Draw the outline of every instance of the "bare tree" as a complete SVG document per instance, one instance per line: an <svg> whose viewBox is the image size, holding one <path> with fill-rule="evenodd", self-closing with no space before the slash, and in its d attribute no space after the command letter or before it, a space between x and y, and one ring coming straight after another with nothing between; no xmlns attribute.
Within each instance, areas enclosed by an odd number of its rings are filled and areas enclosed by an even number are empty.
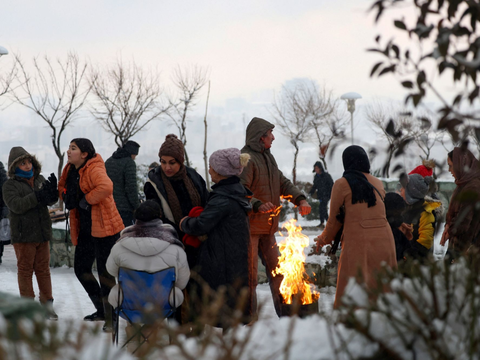
<svg viewBox="0 0 480 360"><path fill-rule="evenodd" d="M13 60L13 64L8 71L4 74L0 74L0 96L8 94L12 89L13 84L15 79L16 78L18 73L18 69L17 62Z"/></svg>
<svg viewBox="0 0 480 360"><path fill-rule="evenodd" d="M205 131L204 140L204 149L203 153L204 157L205 175L206 185L207 183L207 189L211 188L210 187L210 182L208 168L207 146L207 131L208 127L207 118L208 105L210 92L210 81L208 81L208 87L206 104L204 120L204 127Z"/></svg>
<svg viewBox="0 0 480 360"><path fill-rule="evenodd" d="M91 74L89 79L95 99L90 112L101 124L104 129L114 135L116 145L120 147L131 138L146 127L150 122L160 117L167 109L162 107L161 100L162 91L159 72L153 71L146 71L133 61L126 65L119 59L116 64L105 69L95 69Z"/></svg>
<svg viewBox="0 0 480 360"><path fill-rule="evenodd" d="M15 55L15 62L18 69L14 79L15 85L12 89L11 96L14 101L33 111L51 128L52 133L51 137L54 150L58 160L58 177L60 177L64 162L64 153L61 148L61 137L64 131L76 117L83 106L90 91L90 87L85 82L87 64L79 59L75 53L68 53L65 60L58 59L54 62L46 56L41 60L33 58L33 70L31 74L28 70L25 63L19 55Z"/></svg>
<svg viewBox="0 0 480 360"><path fill-rule="evenodd" d="M412 127L411 133L414 141L421 151L422 151L423 155L418 156L423 160L429 160L430 158L432 148L437 144L441 142L445 135L445 130L438 130L433 124L432 119L436 116L432 112L425 109L425 110L419 112L417 111L415 115L411 115L415 118L411 123Z"/></svg>
<svg viewBox="0 0 480 360"><path fill-rule="evenodd" d="M320 90L316 82L309 80L299 80L294 82L294 86L283 86L280 95L274 98L271 113L279 127L281 133L288 138L295 149L293 166L292 171L292 180L295 185L296 181L297 160L299 152L299 144L303 142L311 140L314 133L319 143L320 148L331 141L330 136L337 133L326 129L331 122L330 116L334 115L336 102L332 101L331 93L324 89Z"/></svg>
<svg viewBox="0 0 480 360"><path fill-rule="evenodd" d="M385 138L388 143L387 152L387 159L383 168L382 172L384 176L390 177L390 167L393 157L402 154L406 147L415 137L415 131L413 123L414 119L408 111L392 103L382 103L379 101L375 101L366 106L366 116L369 122L373 125L375 131Z"/></svg>
<svg viewBox="0 0 480 360"><path fill-rule="evenodd" d="M186 165L190 167L190 162L186 146L187 142L186 133L188 114L193 108L201 90L204 87L208 80L208 70L199 66L188 67L183 69L179 66L175 70L173 76L173 82L179 93L178 99L170 99L170 108L167 114L178 129L181 141L183 142L185 149L185 155Z"/></svg>

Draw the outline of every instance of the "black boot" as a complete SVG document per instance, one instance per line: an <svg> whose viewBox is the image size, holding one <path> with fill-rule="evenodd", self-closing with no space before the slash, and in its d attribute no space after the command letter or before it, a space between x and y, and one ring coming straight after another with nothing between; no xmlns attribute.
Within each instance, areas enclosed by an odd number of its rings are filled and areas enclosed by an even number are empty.
<svg viewBox="0 0 480 360"><path fill-rule="evenodd" d="M103 303L101 299L101 298L94 296L90 296L90 298L97 311L92 314L85 316L84 319L86 321L104 321L105 319L105 315Z"/></svg>
<svg viewBox="0 0 480 360"><path fill-rule="evenodd" d="M116 318L116 313L115 315L114 310L110 303L108 302L108 298L105 298L101 300L103 300L103 304L105 316L105 323L102 329L103 331L108 332L113 332L114 318Z"/></svg>

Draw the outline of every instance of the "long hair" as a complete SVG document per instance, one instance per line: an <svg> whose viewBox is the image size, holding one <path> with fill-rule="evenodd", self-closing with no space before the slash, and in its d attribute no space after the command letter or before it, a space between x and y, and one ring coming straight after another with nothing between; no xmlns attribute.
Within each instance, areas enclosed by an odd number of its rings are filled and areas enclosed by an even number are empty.
<svg viewBox="0 0 480 360"><path fill-rule="evenodd" d="M95 156L96 152L92 142L89 139L85 138L76 138L70 141L70 143L75 143L82 152L86 152L88 155L86 159L86 161L87 161Z"/></svg>

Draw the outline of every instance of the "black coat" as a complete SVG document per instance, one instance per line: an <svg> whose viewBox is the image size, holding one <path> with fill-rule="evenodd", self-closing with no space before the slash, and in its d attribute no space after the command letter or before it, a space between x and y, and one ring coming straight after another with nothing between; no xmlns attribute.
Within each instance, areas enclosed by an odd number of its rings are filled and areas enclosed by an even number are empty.
<svg viewBox="0 0 480 360"><path fill-rule="evenodd" d="M2 190L3 184L7 181L8 177L7 178L7 173L2 162L0 162L0 219L6 218L8 214L8 209L3 200Z"/></svg>
<svg viewBox="0 0 480 360"><path fill-rule="evenodd" d="M178 234L181 240L184 234L184 233L180 231L179 226L167 218L165 216L165 210L159 197L152 183L154 184L164 199L168 200L167 194L160 172L160 166L151 170L148 174L149 181L144 186L144 191L146 199L156 201L160 206L162 210L161 220L165 223L173 225ZM204 207L209 195L204 179L192 168L186 166L187 176L191 179L201 198L201 206ZM181 180L171 184L172 185L179 199L182 209L183 216L187 216L192 207L187 190Z"/></svg>
<svg viewBox="0 0 480 360"><path fill-rule="evenodd" d="M191 235L198 236L206 234L208 237L200 247L198 262L199 274L208 284L212 289L216 290L224 284L227 288L227 303L232 309L239 299L238 294L238 289L248 287L248 255L250 232L248 214L252 208L250 201L252 193L241 184L239 177L233 176L212 186L212 191L204 210L199 217L185 219L181 225L184 232ZM244 313L248 314L249 310L247 308ZM248 298L247 304L251 303Z"/></svg>
<svg viewBox="0 0 480 360"><path fill-rule="evenodd" d="M315 174L314 179L313 185L310 191L310 196L317 192L317 199L325 203L329 201L331 197L331 193L333 185L333 180L330 174L323 171L321 174Z"/></svg>

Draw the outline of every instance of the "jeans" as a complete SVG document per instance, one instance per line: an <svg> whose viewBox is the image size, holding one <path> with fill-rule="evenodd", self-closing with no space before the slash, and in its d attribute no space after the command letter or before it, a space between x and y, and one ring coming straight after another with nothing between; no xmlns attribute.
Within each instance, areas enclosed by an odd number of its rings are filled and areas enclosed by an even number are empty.
<svg viewBox="0 0 480 360"><path fill-rule="evenodd" d="M74 260L74 268L75 274L89 296L96 309L99 313L104 314L105 310L109 310L108 297L110 290L115 284L115 277L109 274L106 268L106 262L112 248L119 237L119 234L102 238L96 238L84 233L80 232L78 239L78 245L76 246ZM100 285L97 281L93 274L92 270L93 264L96 259L96 262Z"/></svg>
<svg viewBox="0 0 480 360"><path fill-rule="evenodd" d="M40 293L39 298L41 303L44 303L48 300L53 300L50 270L49 264L50 258L49 242L42 242L40 243L17 243L13 244L17 260L17 265L18 271L17 275L20 294L22 297L35 298L32 278L34 272L36 277Z"/></svg>
<svg viewBox="0 0 480 360"><path fill-rule="evenodd" d="M266 269L266 274L268 279L273 300L276 313L280 318L281 314L281 305L283 302L283 298L279 291L281 283L283 279L283 275L272 276L272 272L277 266L280 253L274 235L266 234L251 234L250 238L249 259L249 283L251 294L251 303L252 317L257 317L257 302L256 289L258 282L258 257L259 255Z"/></svg>

